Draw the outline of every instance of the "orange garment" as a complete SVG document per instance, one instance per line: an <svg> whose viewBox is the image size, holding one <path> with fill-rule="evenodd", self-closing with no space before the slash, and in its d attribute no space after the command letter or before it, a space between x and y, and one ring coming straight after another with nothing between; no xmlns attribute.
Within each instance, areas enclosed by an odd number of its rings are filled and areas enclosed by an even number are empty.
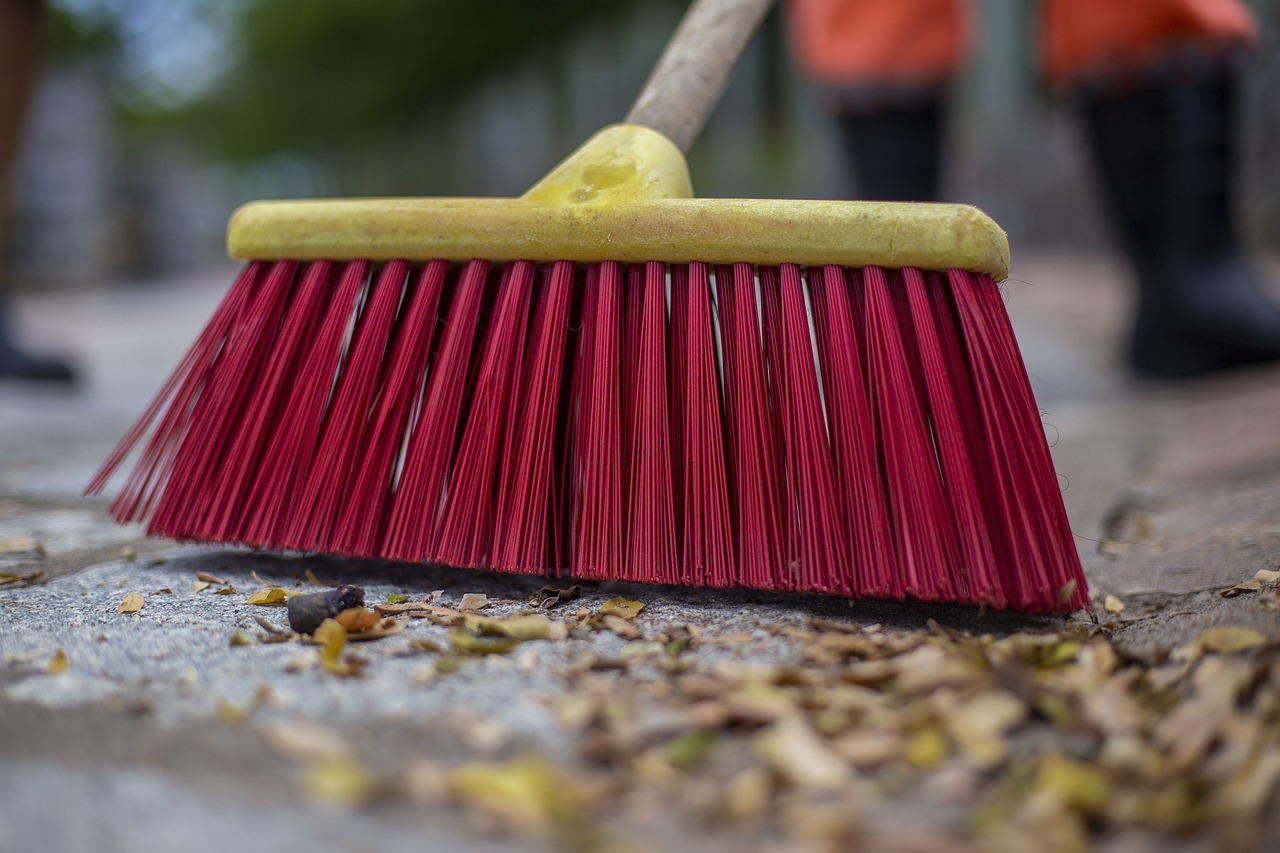
<svg viewBox="0 0 1280 853"><path fill-rule="evenodd" d="M937 83L952 75L968 57L973 41L971 29L975 13L972 0L787 0L792 47L801 69L820 82L838 86ZM1256 22L1240 0L1044 0L1039 48L1049 83L1066 86L1096 75L1121 71L1140 71L1180 45L1215 53L1256 38Z"/></svg>
<svg viewBox="0 0 1280 853"><path fill-rule="evenodd" d="M969 53L971 10L969 0L794 0L788 4L789 25L795 56L806 73L823 83L835 85L866 83L916 84L937 82L951 75Z"/></svg>
<svg viewBox="0 0 1280 853"><path fill-rule="evenodd" d="M1046 77L1055 85L1069 85L1103 74L1134 74L1152 66L1181 45L1217 55L1239 44L1253 42L1258 32L1251 12L1238 0L1044 0L1041 52Z"/></svg>

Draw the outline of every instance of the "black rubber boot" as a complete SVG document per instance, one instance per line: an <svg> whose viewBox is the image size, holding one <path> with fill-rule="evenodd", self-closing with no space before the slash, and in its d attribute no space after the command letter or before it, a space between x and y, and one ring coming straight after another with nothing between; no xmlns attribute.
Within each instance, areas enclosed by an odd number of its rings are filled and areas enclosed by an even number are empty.
<svg viewBox="0 0 1280 853"><path fill-rule="evenodd" d="M1138 306L1128 353L1133 370L1154 377L1183 378L1280 359L1280 306L1268 296L1262 281L1245 256L1238 243L1233 190L1237 127L1234 76L1224 71L1190 82L1167 82L1087 103L1087 118L1106 195L1125 250L1136 268L1139 287Z"/></svg>
<svg viewBox="0 0 1280 853"><path fill-rule="evenodd" d="M13 378L34 381L57 383L70 383L74 381L74 372L68 364L60 361L31 356L18 347L13 339L10 327L7 307L4 295L0 293L0 379Z"/></svg>
<svg viewBox="0 0 1280 853"><path fill-rule="evenodd" d="M838 127L848 158L855 170L860 199L879 201L934 201L937 195L942 131L941 100L930 98L913 105L863 112L842 112L838 118Z"/></svg>

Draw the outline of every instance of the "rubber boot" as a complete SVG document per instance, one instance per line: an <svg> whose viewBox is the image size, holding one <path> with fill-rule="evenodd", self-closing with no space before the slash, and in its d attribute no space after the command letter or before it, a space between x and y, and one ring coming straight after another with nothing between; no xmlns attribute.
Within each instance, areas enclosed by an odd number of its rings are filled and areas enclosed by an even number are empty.
<svg viewBox="0 0 1280 853"><path fill-rule="evenodd" d="M13 338L10 326L7 301L0 292L0 379L9 378L56 383L70 383L74 381L74 372L67 363L51 359L39 358L28 354L18 347Z"/></svg>
<svg viewBox="0 0 1280 853"><path fill-rule="evenodd" d="M838 116L838 127L842 141L855 173L861 199L877 201L934 201L937 195L942 131L941 100L929 98L915 104L871 111L843 112Z"/></svg>
<svg viewBox="0 0 1280 853"><path fill-rule="evenodd" d="M1135 266L1138 279L1138 305L1128 352L1131 365L1138 374L1155 377L1184 378L1280 359L1280 306L1268 296L1262 281L1243 253L1238 240L1233 191L1237 124L1234 76L1223 69L1195 81L1154 84L1116 96L1094 98L1087 106L1087 120L1107 199L1125 251Z"/></svg>

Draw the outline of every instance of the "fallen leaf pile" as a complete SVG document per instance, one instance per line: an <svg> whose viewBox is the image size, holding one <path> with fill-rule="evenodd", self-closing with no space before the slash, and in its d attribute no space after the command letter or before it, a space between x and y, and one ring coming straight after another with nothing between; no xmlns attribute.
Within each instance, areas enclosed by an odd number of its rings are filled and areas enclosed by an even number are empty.
<svg viewBox="0 0 1280 853"><path fill-rule="evenodd" d="M1175 648L1137 654L1092 620L1043 621L1032 631L968 634L933 623L916 631L826 620L726 627L660 621L642 601L587 596L576 611L545 611L583 594L546 589L524 602L493 601L483 594L408 596L328 615L314 631L319 665L333 676L357 676L382 659L427 655L411 679L425 690L439 689L438 678L459 669L479 679L536 673L535 688L517 687L521 702L543 701L572 749L568 756L536 757L537 745L519 742L501 721L470 714L457 739L475 760L409 758L395 771L374 771L349 747L312 747L298 778L312 797L349 807L388 797L462 808L487 829L586 850L617 816L656 814L681 825L769 840L780 849L839 849L878 844L889 836L876 817L878 804L893 803L914 815L909 835L927 849L1083 851L1137 831L1149 838L1198 832L1226 850L1260 845L1280 781L1280 644L1258 629L1219 624ZM414 628L367 659L348 652L351 640ZM299 637L258 617L265 642ZM1231 595L1268 594L1280 578L1258 576L1258 586ZM1120 615L1126 604L1111 597L1097 612Z"/></svg>

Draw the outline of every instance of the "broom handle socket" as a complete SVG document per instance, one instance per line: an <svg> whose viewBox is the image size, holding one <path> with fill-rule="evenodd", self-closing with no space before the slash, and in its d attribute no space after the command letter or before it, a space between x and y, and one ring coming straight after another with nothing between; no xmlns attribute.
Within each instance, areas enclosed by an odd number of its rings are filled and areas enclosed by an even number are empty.
<svg viewBox="0 0 1280 853"><path fill-rule="evenodd" d="M724 89L730 73L775 0L695 0L681 22L626 118L627 123L645 125L668 136L683 152L687 152L701 131Z"/></svg>

